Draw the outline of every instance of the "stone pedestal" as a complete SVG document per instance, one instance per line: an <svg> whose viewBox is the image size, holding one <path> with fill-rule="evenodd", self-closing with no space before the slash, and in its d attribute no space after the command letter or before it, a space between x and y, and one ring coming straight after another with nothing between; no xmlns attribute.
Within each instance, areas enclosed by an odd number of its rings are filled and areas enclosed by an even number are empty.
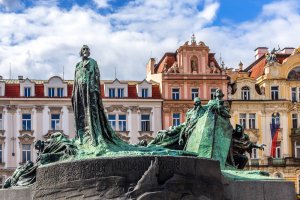
<svg viewBox="0 0 300 200"><path fill-rule="evenodd" d="M171 199L194 200L198 199L205 200L217 200L230 199L235 200L266 199L279 200L283 199L290 200L295 199L295 194L293 184L289 182L275 181L230 181L224 178L221 173L219 162L214 160L188 157L154 156L130 156L132 157L109 158L100 158L78 161L65 162L48 165L39 168L37 172L37 180L34 186L21 189L0 190L0 200L8 200L21 199L25 200L34 199L38 200L67 199L99 199L104 200L109 199L122 200L129 199L150 200L163 199L167 200Z"/></svg>

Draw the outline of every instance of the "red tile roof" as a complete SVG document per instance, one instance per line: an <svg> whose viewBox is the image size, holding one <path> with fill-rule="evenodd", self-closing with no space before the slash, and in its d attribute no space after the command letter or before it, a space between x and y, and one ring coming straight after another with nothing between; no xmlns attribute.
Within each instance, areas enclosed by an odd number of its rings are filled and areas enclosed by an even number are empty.
<svg viewBox="0 0 300 200"><path fill-rule="evenodd" d="M251 72L250 73L250 77L256 79L264 74L264 67L266 64L266 55L264 55L262 56L256 60L243 71ZM282 64L282 63L286 58L290 56L290 54L276 54L277 59L280 64Z"/></svg>
<svg viewBox="0 0 300 200"><path fill-rule="evenodd" d="M163 98L161 96L159 85L152 85L152 98L157 99Z"/></svg>
<svg viewBox="0 0 300 200"><path fill-rule="evenodd" d="M9 97L14 98L20 97L20 85L18 84L6 84L5 87L5 97Z"/></svg>
<svg viewBox="0 0 300 200"><path fill-rule="evenodd" d="M35 84L35 97L42 98L44 97L44 85L42 84Z"/></svg>
<svg viewBox="0 0 300 200"><path fill-rule="evenodd" d="M3 97L16 98L20 97L20 84L14 84L16 83L10 84L12 83L6 83L5 86L5 96ZM128 97L125 98L133 99L137 99L139 98L137 93L136 84L128 84ZM44 94L44 85L42 84L35 84L35 96L33 97L42 98L47 98ZM152 99L160 99L161 97L160 92L159 85L152 85ZM68 84L67 87L68 96L66 97L70 98L72 96L73 84ZM105 97L104 88L104 84L101 84L100 88L101 90L101 94L102 98L107 98L109 97Z"/></svg>

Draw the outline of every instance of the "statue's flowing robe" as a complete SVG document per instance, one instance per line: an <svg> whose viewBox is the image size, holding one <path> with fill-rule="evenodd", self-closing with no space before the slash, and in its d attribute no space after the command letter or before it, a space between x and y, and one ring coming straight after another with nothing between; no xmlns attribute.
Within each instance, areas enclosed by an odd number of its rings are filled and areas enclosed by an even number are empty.
<svg viewBox="0 0 300 200"><path fill-rule="evenodd" d="M72 103L75 117L76 131L78 138L83 131L85 134L89 134L92 140L94 147L98 145L100 141L105 142L109 142L114 143L113 138L114 133L109 124L105 114L103 106L101 97L100 84L100 74L97 63L94 59L89 58L86 63L82 61L76 64L75 75L72 98Z"/></svg>

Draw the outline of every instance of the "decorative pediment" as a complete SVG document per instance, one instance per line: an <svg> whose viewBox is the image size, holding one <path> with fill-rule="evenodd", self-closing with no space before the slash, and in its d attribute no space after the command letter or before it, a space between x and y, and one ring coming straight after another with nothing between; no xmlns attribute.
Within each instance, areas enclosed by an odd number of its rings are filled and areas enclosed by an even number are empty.
<svg viewBox="0 0 300 200"><path fill-rule="evenodd" d="M122 105L111 105L111 106L104 108L108 111L107 112L119 111L123 112L127 112L127 111L129 108Z"/></svg>
<svg viewBox="0 0 300 200"><path fill-rule="evenodd" d="M35 138L35 137L32 136L28 134L24 134L18 137L21 143L33 143L33 142Z"/></svg>
<svg viewBox="0 0 300 200"><path fill-rule="evenodd" d="M138 106L129 106L129 109L133 112L137 112L139 108Z"/></svg>
<svg viewBox="0 0 300 200"><path fill-rule="evenodd" d="M23 135L27 135L25 134L29 135L33 135L34 130L19 130L20 135L22 136Z"/></svg>
<svg viewBox="0 0 300 200"><path fill-rule="evenodd" d="M143 135L137 138L141 141L142 140L147 140L145 141L149 142L154 139L153 138L153 137L149 135L145 134L146 135Z"/></svg>
<svg viewBox="0 0 300 200"><path fill-rule="evenodd" d="M141 113L146 113L150 114L152 110L152 108L150 107L140 107L139 110Z"/></svg>
<svg viewBox="0 0 300 200"><path fill-rule="evenodd" d="M62 111L62 107L58 107L56 106L50 107L49 105L49 109L51 113L61 113Z"/></svg>
<svg viewBox="0 0 300 200"><path fill-rule="evenodd" d="M42 112L44 108L44 106L35 106L36 111L38 112Z"/></svg>

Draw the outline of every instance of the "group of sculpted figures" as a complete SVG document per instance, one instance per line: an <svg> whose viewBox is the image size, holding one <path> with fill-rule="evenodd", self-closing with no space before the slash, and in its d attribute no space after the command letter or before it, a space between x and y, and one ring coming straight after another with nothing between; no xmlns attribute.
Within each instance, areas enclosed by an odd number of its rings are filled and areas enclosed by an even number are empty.
<svg viewBox="0 0 300 200"><path fill-rule="evenodd" d="M38 157L35 164L30 161L23 165L17 168L13 175L6 180L4 187L7 188L15 186L25 186L34 183L36 179L36 171L39 166L63 160L75 158L89 158L90 155L98 156L107 155L111 156L117 153L124 156L128 155L132 152L142 155L178 155L201 156L202 154L197 151L189 152L192 147L199 144L188 139L199 136L197 134L204 134L203 138L209 136L212 140L206 140L204 145L199 143L200 147L212 148L209 158L218 159L218 154L227 156L226 164L236 169L244 169L248 159L245 153L251 152L253 148L263 149L264 145L256 145L250 141L248 135L244 133L242 126L236 125L235 131L230 124L229 117L230 119L229 109L224 105L223 94L221 90L216 91L215 99L209 101L207 105L201 105L201 101L198 97L194 99L194 107L187 111L185 122L175 127L171 127L167 130L161 130L153 140L148 143L144 141L136 145L130 145L118 138L108 122L101 99L100 80L100 74L97 63L94 59L90 58L90 48L84 44L80 51L81 61L76 65L72 98L72 104L75 116L76 133L76 137L71 140L61 133L55 133L46 141L37 141L35 147L38 151ZM223 131L231 132L227 137L229 140L229 145L223 145L223 147L217 150L219 154L214 153L217 149L214 146L215 142L223 143L222 138ZM218 117L225 124L227 128L223 128L221 123L217 121ZM206 133L209 128L205 126L210 126L212 133ZM203 125L202 122L209 123ZM218 138L218 142L215 138Z"/></svg>

